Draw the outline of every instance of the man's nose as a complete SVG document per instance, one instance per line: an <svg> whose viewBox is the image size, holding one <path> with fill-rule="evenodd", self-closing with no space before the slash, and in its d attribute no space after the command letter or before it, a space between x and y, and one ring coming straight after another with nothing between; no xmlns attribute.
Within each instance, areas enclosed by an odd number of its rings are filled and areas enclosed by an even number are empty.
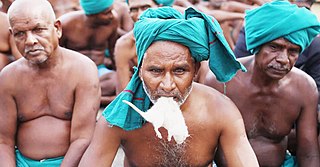
<svg viewBox="0 0 320 167"><path fill-rule="evenodd" d="M289 57L288 59L289 54L288 54L287 50L282 51L276 58L276 61L282 64L286 64L289 63Z"/></svg>
<svg viewBox="0 0 320 167"><path fill-rule="evenodd" d="M24 42L28 45L33 45L37 43L37 39L36 38L32 32L26 32L26 42Z"/></svg>
<svg viewBox="0 0 320 167"><path fill-rule="evenodd" d="M139 19L141 15L145 10L144 10L140 8L138 8L137 16L139 16L137 18Z"/></svg>
<svg viewBox="0 0 320 167"><path fill-rule="evenodd" d="M167 73L166 73L162 80L160 84L160 88L166 92L170 92L176 88L176 85L172 77L169 72Z"/></svg>

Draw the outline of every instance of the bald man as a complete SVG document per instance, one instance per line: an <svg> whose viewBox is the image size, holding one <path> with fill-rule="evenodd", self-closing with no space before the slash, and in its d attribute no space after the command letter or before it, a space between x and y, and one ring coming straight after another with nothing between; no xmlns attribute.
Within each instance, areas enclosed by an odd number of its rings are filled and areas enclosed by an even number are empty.
<svg viewBox="0 0 320 167"><path fill-rule="evenodd" d="M99 107L100 89L96 66L90 59L79 53L60 47L58 41L61 36L61 22L55 19L54 12L49 2L45 0L15 0L8 10L8 16L10 24L10 30L19 51L23 57L5 67L0 74L0 166L20 166L24 167L35 166L77 166L85 150L90 142L95 124L97 111Z"/></svg>

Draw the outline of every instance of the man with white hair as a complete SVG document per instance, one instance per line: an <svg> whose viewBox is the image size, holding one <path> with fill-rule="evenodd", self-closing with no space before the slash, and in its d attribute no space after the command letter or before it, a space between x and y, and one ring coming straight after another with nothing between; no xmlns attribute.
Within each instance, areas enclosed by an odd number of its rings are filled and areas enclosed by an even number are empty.
<svg viewBox="0 0 320 167"><path fill-rule="evenodd" d="M13 2L8 11L8 16L10 24L10 31L13 36L16 46L23 57L5 67L0 74L0 166L16 166L20 167L39 166L53 167L60 166L77 166L85 150L89 144L92 136L96 120L96 115L99 107L100 89L97 69L94 63L87 57L79 53L63 48L59 46L59 39L61 36L61 25L60 21L55 19L54 12L49 2L45 0L17 0Z"/></svg>

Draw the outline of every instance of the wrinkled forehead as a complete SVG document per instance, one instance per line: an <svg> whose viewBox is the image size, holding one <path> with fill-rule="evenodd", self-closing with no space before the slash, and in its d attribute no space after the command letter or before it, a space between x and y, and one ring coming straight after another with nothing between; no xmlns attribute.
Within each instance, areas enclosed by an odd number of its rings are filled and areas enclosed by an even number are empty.
<svg viewBox="0 0 320 167"><path fill-rule="evenodd" d="M175 60L185 60L190 63L191 63L195 62L189 50L189 48L181 44L175 42L167 41L155 41L157 42L153 42L148 48L144 54L144 56L142 59L142 64L145 60L147 62L156 60L156 59L160 61L165 61L174 59Z"/></svg>
<svg viewBox="0 0 320 167"><path fill-rule="evenodd" d="M8 12L9 22L11 18L18 19L19 19L19 17L25 18L29 17L30 18L34 18L38 19L39 18L55 20L55 14L53 9L51 5L48 1L44 0L34 0L30 1L24 0L17 0L9 7Z"/></svg>
<svg viewBox="0 0 320 167"><path fill-rule="evenodd" d="M129 8L137 8L148 5L148 6L153 7L157 5L153 0L128 0L128 4Z"/></svg>
<svg viewBox="0 0 320 167"><path fill-rule="evenodd" d="M298 45L292 42L285 38L282 37L271 41L265 44L275 44L282 45L286 45L291 48L297 49L301 49L302 48Z"/></svg>

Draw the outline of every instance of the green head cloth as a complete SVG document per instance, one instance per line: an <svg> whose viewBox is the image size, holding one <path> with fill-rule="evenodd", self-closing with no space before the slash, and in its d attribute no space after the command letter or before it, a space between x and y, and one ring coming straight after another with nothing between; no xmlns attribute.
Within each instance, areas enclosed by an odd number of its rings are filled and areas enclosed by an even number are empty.
<svg viewBox="0 0 320 167"><path fill-rule="evenodd" d="M261 45L282 37L288 40L292 43L301 46L301 52L307 47L320 31L320 26L319 22L314 14L305 8L300 8L295 5L290 3L287 1L272 1L274 2L267 3L255 9L246 12L245 21L245 29L247 49L253 54L256 54L260 49Z"/></svg>
<svg viewBox="0 0 320 167"><path fill-rule="evenodd" d="M144 54L150 45L156 41L171 41L176 42L188 47L193 58L198 62L205 60L209 60L209 66L211 70L216 76L219 81L226 82L232 78L239 69L246 71L242 64L237 61L225 38L217 20L212 17L199 12L192 8L188 8L185 12L185 16L171 7L163 7L155 9L148 9L141 15L140 20L134 25L134 35L136 39L136 44L138 60L138 67L141 66ZM135 68L135 71L129 83L123 92L121 92L105 110L102 114L110 124L118 126L126 130L130 130L141 127L144 120L138 113L122 102L122 100L130 101L143 111L149 110L150 105L150 101L143 88L141 80L138 75L138 68Z"/></svg>
<svg viewBox="0 0 320 167"><path fill-rule="evenodd" d="M154 0L154 1L157 5L166 6L172 6L175 0ZM125 1L128 3L129 3L128 0Z"/></svg>
<svg viewBox="0 0 320 167"><path fill-rule="evenodd" d="M80 4L84 11L86 15L88 15L97 14L102 12L108 8L113 4L114 0L80 0Z"/></svg>

